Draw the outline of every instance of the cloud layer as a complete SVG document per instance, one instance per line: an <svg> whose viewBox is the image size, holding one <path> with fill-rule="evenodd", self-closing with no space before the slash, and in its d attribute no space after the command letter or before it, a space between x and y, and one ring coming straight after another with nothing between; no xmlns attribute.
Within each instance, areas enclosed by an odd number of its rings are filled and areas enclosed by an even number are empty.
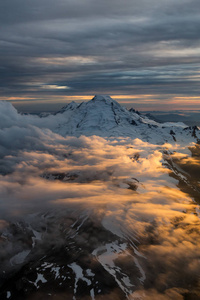
<svg viewBox="0 0 200 300"><path fill-rule="evenodd" d="M62 245L63 241L59 234L59 218L66 213L66 223L70 211L76 213L82 210L88 210L94 219L100 220L104 228L113 233L117 237L137 246L133 254L129 248L128 258L136 255L139 264L146 274L142 285L135 281L135 273L130 273L130 277L135 286L133 290L133 298L138 295L144 299L154 299L158 297L163 300L174 299L183 299L183 293L196 292L198 285L199 258L200 254L199 223L199 212L198 207L190 196L177 187L178 182L167 167L163 159L163 150L177 151L171 156L175 159L182 158L181 163L186 165L197 162L188 155L188 150L177 146L165 145L159 146L143 142L138 139L112 139L108 140L97 136L87 137L62 137L49 130L26 124L33 122L33 117L28 117L21 123L20 119L15 123L16 114L13 110L13 117L2 121L4 125L0 131L0 161L1 165L0 186L0 204L1 208L0 217L0 231L5 232L12 222L28 220L31 214L54 211L56 222L51 232L43 235L45 248L51 247L52 233ZM14 244L2 238L0 255L4 260L24 246L21 239L14 240ZM37 228L43 219L38 215L34 224ZM126 265L126 260L122 255L121 260ZM194 153L198 154L194 147Z"/></svg>

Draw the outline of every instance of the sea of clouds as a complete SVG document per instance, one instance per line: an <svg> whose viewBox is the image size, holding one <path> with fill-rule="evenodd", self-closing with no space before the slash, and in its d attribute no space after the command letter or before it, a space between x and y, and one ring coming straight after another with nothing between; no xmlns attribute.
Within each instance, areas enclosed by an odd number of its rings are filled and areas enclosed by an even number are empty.
<svg viewBox="0 0 200 300"><path fill-rule="evenodd" d="M148 300L157 299L165 300L172 299L184 299L182 295L192 288L196 290L198 286L199 262L200 255L199 212L198 206L189 194L182 191L178 188L178 182L167 167L162 153L169 150L173 156L184 158L181 162L187 164L192 161L193 165L197 165L189 154L188 146L156 145L144 142L140 139L120 138L108 139L96 136L86 137L61 136L51 131L52 122L56 122L54 116L42 119L36 116L21 115L8 103L0 102L0 228L2 235L11 223L27 220L27 216L43 212L51 211L58 215L83 210L89 211L99 217L104 227L120 238L132 237L138 243L138 250L145 258L140 262L145 273L146 280L143 286L136 287L132 297L140 297ZM7 240L1 241L0 255L5 259L7 254L16 253L16 246ZM59 174L66 176L64 180L54 179ZM54 227L54 237L57 231ZM48 244L49 238L44 241Z"/></svg>

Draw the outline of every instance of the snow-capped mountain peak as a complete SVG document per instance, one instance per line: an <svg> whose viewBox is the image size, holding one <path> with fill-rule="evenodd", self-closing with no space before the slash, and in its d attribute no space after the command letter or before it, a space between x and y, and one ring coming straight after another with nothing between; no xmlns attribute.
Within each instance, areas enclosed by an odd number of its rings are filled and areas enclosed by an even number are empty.
<svg viewBox="0 0 200 300"><path fill-rule="evenodd" d="M84 135L88 136L95 135L106 137L115 137L124 136L134 138L139 138L145 141L161 144L167 142L180 142L188 138L192 141L199 138L198 133L195 138L192 128L191 130L183 123L165 123L161 124L141 114L133 109L128 110L117 102L107 95L96 95L93 99L87 102L83 102L79 105L73 102L62 109L57 116L62 112L65 117L65 122L60 123L55 131L62 135L73 135L77 136Z"/></svg>
<svg viewBox="0 0 200 300"><path fill-rule="evenodd" d="M0 119L1 119L0 128L7 128L13 126L22 126L33 125L42 128L46 128L63 136L71 135L72 136L79 136L83 135L90 136L95 135L108 138L127 137L140 139L146 142L150 142L155 144L174 143L179 143L183 144L193 142L200 142L200 132L197 126L189 127L183 123L175 123L169 122L160 124L147 116L141 114L133 109L128 110L117 102L107 95L96 95L93 99L87 102L77 103L73 101L62 108L61 110L54 114L43 114L39 116L23 115L19 114L15 108L11 105L2 101L0 103L1 108ZM5 110L7 113L3 113Z"/></svg>
<svg viewBox="0 0 200 300"><path fill-rule="evenodd" d="M90 102L103 105L104 104L109 105L113 105L120 106L120 104L109 96L110 95L95 95L92 100L91 100L87 103L90 104Z"/></svg>

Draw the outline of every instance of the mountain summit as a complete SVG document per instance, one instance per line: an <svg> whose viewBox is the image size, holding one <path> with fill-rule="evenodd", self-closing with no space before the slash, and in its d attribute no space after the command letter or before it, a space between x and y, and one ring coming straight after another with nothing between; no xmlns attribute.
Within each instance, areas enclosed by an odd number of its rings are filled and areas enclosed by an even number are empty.
<svg viewBox="0 0 200 300"><path fill-rule="evenodd" d="M112 99L109 95L95 95L91 101L100 101L104 102L108 104L112 102L118 103L116 101Z"/></svg>
<svg viewBox="0 0 200 300"><path fill-rule="evenodd" d="M56 113L52 114L41 114L40 116L32 115L25 115L19 114L15 108L9 103L5 101L0 101L0 129L16 126L20 127L32 125L41 128L48 129L63 136L69 135L78 137L82 135L89 136L95 135L108 138L119 137L129 137L133 139L138 138L143 141L156 144L171 143L179 143L183 144L193 142L200 142L200 132L197 126L189 127L182 122L176 123L171 122L163 123L159 123L149 117L143 115L133 109L128 110L117 102L107 95L96 95L94 98L87 102L78 103L74 102L69 103Z"/></svg>
<svg viewBox="0 0 200 300"><path fill-rule="evenodd" d="M161 144L167 142L185 141L185 139L189 139L189 141L197 141L200 137L198 128L189 127L183 123L174 123L170 122L161 124L137 112L133 109L128 110L117 102L107 95L96 95L92 100L78 104L73 102L64 107L56 115L58 119L61 113L64 119L55 130L58 133L62 135L73 135L77 136L84 135L88 136L95 135L106 137L125 137L138 138L153 143Z"/></svg>

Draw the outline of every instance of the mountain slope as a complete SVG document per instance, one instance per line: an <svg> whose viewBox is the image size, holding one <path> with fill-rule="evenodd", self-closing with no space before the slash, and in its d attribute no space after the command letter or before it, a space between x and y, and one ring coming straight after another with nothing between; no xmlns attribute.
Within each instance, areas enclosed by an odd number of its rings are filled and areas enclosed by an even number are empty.
<svg viewBox="0 0 200 300"><path fill-rule="evenodd" d="M170 122L161 124L145 116L142 116L132 109L128 111L127 109L123 107L109 96L101 95L96 95L93 99L88 102L84 102L79 105L75 105L75 103L71 103L56 114L57 116L61 114L65 117L65 121L59 124L55 131L63 136L68 135L73 135L77 136L84 135L88 136L95 135L106 137L112 137L127 136L133 138L139 138L145 141L161 144L167 142L185 142L186 138L189 142L193 141L196 142L200 137L199 131L197 127L189 127L183 123L172 123Z"/></svg>
<svg viewBox="0 0 200 300"><path fill-rule="evenodd" d="M15 108L9 103L5 101L0 101L0 129L9 128L13 126L22 127L26 128L31 125L38 127L36 128L48 129L63 136L76 136L78 137L82 135L89 136L95 135L108 138L117 137L123 137L138 138L144 141L156 144L173 143L188 144L192 142L198 142L200 139L200 132L197 126L190 127L180 122L176 123L170 122L160 124L154 120L140 114L133 109L127 110L109 96L101 95L97 95L91 100L80 104L72 102L65 106L59 111L56 113L47 115L43 114L39 116L33 115L25 115L19 114Z"/></svg>

